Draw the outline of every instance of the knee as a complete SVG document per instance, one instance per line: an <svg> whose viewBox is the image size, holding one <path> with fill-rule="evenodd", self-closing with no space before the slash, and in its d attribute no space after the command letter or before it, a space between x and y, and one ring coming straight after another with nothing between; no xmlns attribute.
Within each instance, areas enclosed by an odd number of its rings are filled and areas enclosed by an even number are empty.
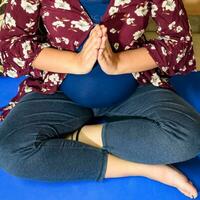
<svg viewBox="0 0 200 200"><path fill-rule="evenodd" d="M19 150L17 150L11 147L11 145L2 144L1 142L0 147L0 167L7 172L13 175L18 176L18 171L19 171L21 167L19 166L21 162L22 158L22 155Z"/></svg>
<svg viewBox="0 0 200 200"><path fill-rule="evenodd" d="M174 149L175 153L174 155L178 157L178 159L182 160L182 161L193 158L200 154L200 121L191 122L193 123L189 122L185 124L175 123L177 122L169 123L165 123L165 128L167 125L167 135L168 133L170 138L171 136L171 141L174 141L174 143L172 142L174 145L172 148Z"/></svg>
<svg viewBox="0 0 200 200"><path fill-rule="evenodd" d="M31 147L26 146L24 147L20 147L16 145L12 146L13 145L5 143L0 145L0 167L8 173L14 176L21 177L26 177L30 174L31 166L32 165L34 165L34 162L32 161L32 157L36 154L37 150L32 147L32 145L29 146Z"/></svg>
<svg viewBox="0 0 200 200"><path fill-rule="evenodd" d="M199 122L197 122L193 123L193 126L190 126L188 129L187 134L188 132L186 141L189 148L190 150L191 148L191 155L193 152L193 157L198 154L200 154L200 119Z"/></svg>
<svg viewBox="0 0 200 200"><path fill-rule="evenodd" d="M4 170L13 175L17 176L21 176L24 172L24 168L23 166L25 162L29 162L30 160L29 159L34 152L34 145L30 139L30 141L26 138L25 134L21 134L23 130L19 131L16 130L9 134L7 133L1 137L0 142L0 167Z"/></svg>

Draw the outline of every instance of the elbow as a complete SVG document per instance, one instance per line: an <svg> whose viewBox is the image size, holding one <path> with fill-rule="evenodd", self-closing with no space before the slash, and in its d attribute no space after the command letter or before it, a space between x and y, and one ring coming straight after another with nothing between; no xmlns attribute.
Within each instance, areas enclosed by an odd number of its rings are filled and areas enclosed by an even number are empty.
<svg viewBox="0 0 200 200"><path fill-rule="evenodd" d="M196 71L196 60L194 52L192 40L191 41L191 42L185 44L184 47L180 48L177 48L175 51L175 53L171 59L171 67L170 76L178 74L183 75L187 74L193 71Z"/></svg>
<svg viewBox="0 0 200 200"><path fill-rule="evenodd" d="M15 58L12 57L8 52L2 51L0 49L0 55L2 70L3 75L6 76L13 78L18 78L23 75L24 75L24 70L18 65L16 65ZM1 69L0 71L1 73Z"/></svg>
<svg viewBox="0 0 200 200"><path fill-rule="evenodd" d="M11 37L11 39L4 41L6 42L2 41L0 43L0 55L1 63L3 67L3 75L6 76L13 78L18 78L24 75L28 75L32 69L31 64L32 59L29 55L26 49L23 49L22 44L20 38L17 39L19 40L13 40ZM26 54L23 53L25 52Z"/></svg>
<svg viewBox="0 0 200 200"><path fill-rule="evenodd" d="M168 76L172 76L180 74L186 74L188 73L196 70L196 60L194 54L193 44L192 39L190 36L185 36L187 37L182 37L177 40L151 40L151 42L150 43L146 43L145 46L148 50L150 54L153 58L162 72Z"/></svg>

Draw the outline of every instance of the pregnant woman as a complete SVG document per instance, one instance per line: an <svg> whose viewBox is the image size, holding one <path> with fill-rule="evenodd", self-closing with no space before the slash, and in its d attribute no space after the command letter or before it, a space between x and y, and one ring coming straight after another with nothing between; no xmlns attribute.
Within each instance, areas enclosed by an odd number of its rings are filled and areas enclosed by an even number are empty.
<svg viewBox="0 0 200 200"><path fill-rule="evenodd" d="M90 180L100 181L105 178L131 176L143 176L177 188L185 195L191 198L197 198L197 190L190 180L180 171L174 167L173 163L189 160L200 153L200 115L171 88L168 79L171 75L180 74L185 74L195 69L195 62L190 29L186 12L181 0L122 0L75 0L28 0L13 1L9 0L6 6L4 21L0 34L0 41L1 61L4 68L3 75L13 77L29 75L20 85L17 96L13 98L9 104L2 109L0 132L0 167L13 175L26 178L49 181ZM159 38L152 40L146 41L143 34L148 22L149 15L157 22ZM112 119L102 124L89 124L94 118L103 116ZM46 38L37 32L40 16L46 32ZM104 91L109 91L106 97Z"/></svg>

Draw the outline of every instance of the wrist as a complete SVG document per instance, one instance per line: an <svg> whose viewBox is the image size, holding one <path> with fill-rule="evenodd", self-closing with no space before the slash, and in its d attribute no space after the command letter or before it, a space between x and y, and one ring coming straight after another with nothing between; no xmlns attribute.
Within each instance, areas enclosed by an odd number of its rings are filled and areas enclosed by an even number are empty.
<svg viewBox="0 0 200 200"><path fill-rule="evenodd" d="M121 56L121 53L119 52L114 53L115 55L116 65L114 74L117 75L121 74L120 69L121 71L121 58L120 60Z"/></svg>
<svg viewBox="0 0 200 200"><path fill-rule="evenodd" d="M74 72L75 70L74 74L84 74L85 73L84 70L82 63L81 52L77 52L79 53L74 53L74 58L73 58L75 66L74 69Z"/></svg>

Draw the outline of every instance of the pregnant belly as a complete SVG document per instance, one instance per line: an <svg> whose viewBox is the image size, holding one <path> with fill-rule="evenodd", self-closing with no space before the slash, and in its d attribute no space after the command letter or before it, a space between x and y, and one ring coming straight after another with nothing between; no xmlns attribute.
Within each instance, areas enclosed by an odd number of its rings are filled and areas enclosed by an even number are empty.
<svg viewBox="0 0 200 200"><path fill-rule="evenodd" d="M138 84L132 74L110 75L107 74L101 70L100 66L97 61L94 66L92 70L88 73L79 75L75 74L67 74L65 78L59 88L59 90L63 91L65 95L78 104L84 106L92 108L97 108L110 106L121 102L128 98L135 90L137 88Z"/></svg>

